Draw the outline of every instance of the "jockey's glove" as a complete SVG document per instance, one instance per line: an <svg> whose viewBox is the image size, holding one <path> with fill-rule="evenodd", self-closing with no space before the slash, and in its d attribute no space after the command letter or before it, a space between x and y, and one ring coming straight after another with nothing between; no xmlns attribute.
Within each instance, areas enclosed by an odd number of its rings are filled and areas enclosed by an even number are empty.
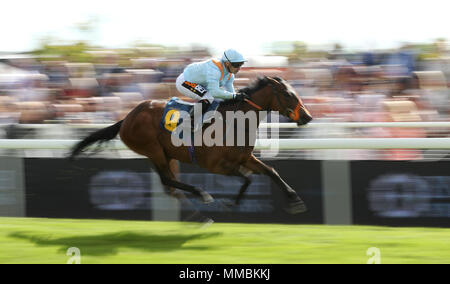
<svg viewBox="0 0 450 284"><path fill-rule="evenodd" d="M234 95L234 99L238 100L239 101L244 101L247 97L248 96L244 93L237 93L235 94Z"/></svg>

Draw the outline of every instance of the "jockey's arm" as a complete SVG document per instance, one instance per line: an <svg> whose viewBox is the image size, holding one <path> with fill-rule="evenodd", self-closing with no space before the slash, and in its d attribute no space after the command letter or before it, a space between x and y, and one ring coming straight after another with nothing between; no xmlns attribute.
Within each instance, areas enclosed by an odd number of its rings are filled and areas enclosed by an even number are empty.
<svg viewBox="0 0 450 284"><path fill-rule="evenodd" d="M235 91L233 81L234 83L234 75L232 75L230 81L229 79L225 85L224 84L224 89L229 92L234 94L236 93Z"/></svg>
<svg viewBox="0 0 450 284"><path fill-rule="evenodd" d="M225 90L219 87L219 82L221 74L219 72L210 71L207 75L207 87L208 91L213 97L217 98L226 99L230 99L234 98L234 92L230 92L228 87L224 87L228 90Z"/></svg>

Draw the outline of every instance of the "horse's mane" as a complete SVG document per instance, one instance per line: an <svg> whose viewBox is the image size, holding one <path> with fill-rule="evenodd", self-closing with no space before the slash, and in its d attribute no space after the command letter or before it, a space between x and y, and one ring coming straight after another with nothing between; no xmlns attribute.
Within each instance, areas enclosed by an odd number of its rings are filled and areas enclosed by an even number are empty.
<svg viewBox="0 0 450 284"><path fill-rule="evenodd" d="M247 86L238 90L238 93L244 93L250 96L254 93L265 87L270 83L269 79L265 76L263 77L259 77ZM232 105L239 102L238 100L234 99L228 99L221 102L221 106L225 106Z"/></svg>
<svg viewBox="0 0 450 284"><path fill-rule="evenodd" d="M269 84L270 81L269 80L266 76L262 77L259 77L254 81L247 86L239 90L239 92L246 93L244 94L250 95L256 92L265 87Z"/></svg>

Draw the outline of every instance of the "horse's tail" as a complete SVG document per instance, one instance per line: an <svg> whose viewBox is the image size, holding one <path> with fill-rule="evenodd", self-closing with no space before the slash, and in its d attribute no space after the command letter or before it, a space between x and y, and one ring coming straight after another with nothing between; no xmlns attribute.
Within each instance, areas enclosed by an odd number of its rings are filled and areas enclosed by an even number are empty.
<svg viewBox="0 0 450 284"><path fill-rule="evenodd" d="M78 155L87 147L93 144L98 142L103 143L107 141L111 140L116 137L120 130L123 120L122 120L112 125L107 127L96 131L85 138L81 141L76 144L71 150L70 154L69 159L72 160Z"/></svg>

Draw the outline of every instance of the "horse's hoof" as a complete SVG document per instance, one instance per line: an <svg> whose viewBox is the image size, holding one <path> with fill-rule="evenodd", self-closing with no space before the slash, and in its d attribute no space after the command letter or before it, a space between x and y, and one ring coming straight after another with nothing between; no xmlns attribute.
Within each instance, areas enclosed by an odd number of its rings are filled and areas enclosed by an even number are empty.
<svg viewBox="0 0 450 284"><path fill-rule="evenodd" d="M204 204L209 204L213 202L214 200L214 199L210 194L206 192L202 192L201 195Z"/></svg>
<svg viewBox="0 0 450 284"><path fill-rule="evenodd" d="M302 200L298 200L300 201L291 202L288 207L288 208L285 209L288 213L294 215L294 214L298 214L306 212L308 210L305 204Z"/></svg>
<svg viewBox="0 0 450 284"><path fill-rule="evenodd" d="M212 225L214 222L214 220L210 218L205 218L207 219L203 220L201 227L201 229L205 229Z"/></svg>

